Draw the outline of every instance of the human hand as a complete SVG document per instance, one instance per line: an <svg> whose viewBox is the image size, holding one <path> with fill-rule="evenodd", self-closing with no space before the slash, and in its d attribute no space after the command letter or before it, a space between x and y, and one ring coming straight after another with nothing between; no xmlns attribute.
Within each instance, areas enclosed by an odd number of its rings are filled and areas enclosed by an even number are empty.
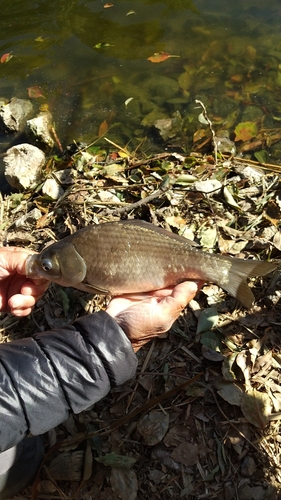
<svg viewBox="0 0 281 500"><path fill-rule="evenodd" d="M143 345L154 337L162 334L168 331L181 312L194 297L204 282L192 282L186 281L174 287L151 292L150 294L143 294L144 300L137 300L127 295L116 297L112 299L106 311L112 316L125 332L131 342L135 352Z"/></svg>
<svg viewBox="0 0 281 500"><path fill-rule="evenodd" d="M16 316L27 316L31 311L33 307L47 289L49 281L42 279L31 280L26 277L25 265L27 256L34 252L17 247L0 247L0 311L5 312L10 312Z"/></svg>

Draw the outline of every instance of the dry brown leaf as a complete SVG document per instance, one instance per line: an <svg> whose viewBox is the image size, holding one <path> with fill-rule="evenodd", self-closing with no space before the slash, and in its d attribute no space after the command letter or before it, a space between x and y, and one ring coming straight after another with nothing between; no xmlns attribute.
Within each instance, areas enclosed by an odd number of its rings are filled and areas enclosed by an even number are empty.
<svg viewBox="0 0 281 500"><path fill-rule="evenodd" d="M186 427L182 425L174 425L168 432L163 441L164 443L167 447L172 446L177 446L184 440L186 440L190 438L190 430Z"/></svg>
<svg viewBox="0 0 281 500"><path fill-rule="evenodd" d="M177 446L171 454L171 458L177 462L182 464L188 467L190 467L194 465L198 462L198 446L199 445L188 442L184 442Z"/></svg>
<svg viewBox="0 0 281 500"><path fill-rule="evenodd" d="M242 389L237 385L233 383L220 379L215 382L215 386L219 395L226 401L230 404L233 405L240 406L243 393Z"/></svg>
<svg viewBox="0 0 281 500"><path fill-rule="evenodd" d="M159 411L154 410L149 413L142 418L139 422L137 428L138 432L143 436L144 440L147 445L152 446L160 442L164 437L168 429L169 423L169 415L163 413Z"/></svg>
<svg viewBox="0 0 281 500"><path fill-rule="evenodd" d="M255 389L250 389L245 393L243 395L241 401L241 409L246 419L252 424L261 429L264 429L268 423L272 408L270 399L267 393L263 393Z"/></svg>
<svg viewBox="0 0 281 500"><path fill-rule="evenodd" d="M111 485L113 490L118 496L121 500L136 500L138 491L138 483L136 473L130 469L126 469L112 468L110 478Z"/></svg>

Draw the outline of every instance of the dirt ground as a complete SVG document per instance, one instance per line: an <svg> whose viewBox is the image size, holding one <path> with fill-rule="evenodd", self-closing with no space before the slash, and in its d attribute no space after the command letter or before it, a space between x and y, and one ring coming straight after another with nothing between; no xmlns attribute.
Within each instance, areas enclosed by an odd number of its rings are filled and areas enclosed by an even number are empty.
<svg viewBox="0 0 281 500"><path fill-rule="evenodd" d="M215 285L207 283L165 337L154 341L140 350L138 371L134 379L110 392L104 399L82 414L70 416L68 421L46 435L46 456L40 472L32 488L17 497L32 499L166 500L170 499L271 500L281 498L280 420L281 416L281 353L280 330L281 320L279 270L272 276L248 280L257 301L250 310L246 309ZM39 187L29 192L9 194L1 199L0 225L2 244L24 246L39 251L47 244L89 224L124 218L143 219L194 239L207 252L217 252L250 259L278 260L281 247L280 217L281 191L278 173L281 167L232 158L181 154L168 152L149 158L138 158L127 150L120 148L113 152L87 149L62 160L53 159L46 167L45 178L53 178L65 190L59 199L53 200L42 194ZM7 342L71 322L77 317L104 307L106 299L53 284L29 317L21 320L6 314L1 315L1 342ZM41 216L25 218L23 224L16 222L35 208L40 211Z"/></svg>

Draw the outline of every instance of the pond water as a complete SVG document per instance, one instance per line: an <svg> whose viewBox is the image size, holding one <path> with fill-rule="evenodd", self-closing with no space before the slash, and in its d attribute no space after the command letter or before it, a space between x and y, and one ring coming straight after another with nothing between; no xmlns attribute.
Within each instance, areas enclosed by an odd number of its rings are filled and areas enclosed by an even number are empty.
<svg viewBox="0 0 281 500"><path fill-rule="evenodd" d="M31 98L36 108L46 104L53 116L58 136L64 147L73 140L90 143L105 133L109 139L132 150L139 148L149 154L165 147L180 148L188 153L196 144L198 131L208 127L197 120L200 110L194 100L199 99L205 105L215 130L227 130L231 138L236 140L237 150L248 139L258 138L259 143L249 150L251 154L263 153L263 159L278 163L281 152L281 5L279 0L260 2L253 0L237 0L233 2L222 0L115 0L111 3L104 1L59 0L55 2L43 0L14 0L10 2L0 0L1 9L0 28L0 57L6 54L13 56L0 64L0 98L8 100L12 97ZM161 120L172 120L172 126L165 131L154 126ZM2 150L11 143L11 136L2 136ZM147 59L155 54L153 61Z"/></svg>

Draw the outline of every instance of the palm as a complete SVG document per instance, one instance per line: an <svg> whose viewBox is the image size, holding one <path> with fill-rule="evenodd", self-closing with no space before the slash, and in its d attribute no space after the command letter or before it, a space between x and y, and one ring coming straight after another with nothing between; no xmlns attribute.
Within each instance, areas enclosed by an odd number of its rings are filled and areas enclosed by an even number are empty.
<svg viewBox="0 0 281 500"><path fill-rule="evenodd" d="M167 331L178 317L181 312L195 295L202 283L185 282L178 285L173 288L155 291L149 294L143 294L143 301L140 296L138 301L134 296L115 297L109 304L107 311L118 323L123 329L131 341L135 350L155 336L159 335Z"/></svg>

